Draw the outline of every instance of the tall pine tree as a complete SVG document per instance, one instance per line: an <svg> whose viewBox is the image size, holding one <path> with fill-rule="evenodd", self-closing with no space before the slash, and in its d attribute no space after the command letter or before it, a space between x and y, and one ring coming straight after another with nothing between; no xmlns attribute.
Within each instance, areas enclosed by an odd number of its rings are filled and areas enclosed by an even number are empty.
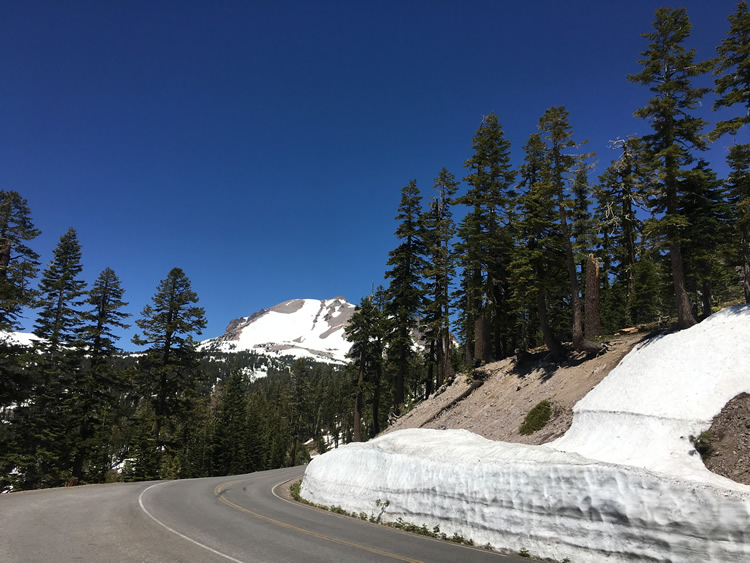
<svg viewBox="0 0 750 563"><path fill-rule="evenodd" d="M190 280L180 268L173 268L165 279L160 282L151 304L144 307L140 318L135 322L142 332L132 338L136 345L148 347L145 355L139 363L141 393L143 397L150 397L154 418L152 426L153 447L159 453L168 440L161 432L168 421L174 423L188 410L189 402L200 377L199 357L193 335L200 335L206 324L204 309L196 305L198 297L191 287ZM180 447L173 437L171 446Z"/></svg>
<svg viewBox="0 0 750 563"><path fill-rule="evenodd" d="M20 328L18 321L23 307L31 305L34 297L34 292L29 284L38 272L39 255L26 244L37 237L41 232L33 226L27 201L16 192L0 190L0 330L8 331Z"/></svg>
<svg viewBox="0 0 750 563"><path fill-rule="evenodd" d="M654 32L642 34L649 42L639 63L643 67L640 73L628 76L628 80L648 86L653 95L648 104L635 112L635 116L648 119L654 132L643 137L651 159L659 176L659 182L652 205L654 212L664 215L659 221L664 233L669 254L679 328L689 327L696 323L686 289L682 255L682 242L687 235L685 231L686 222L679 212L679 182L685 166L694 160L691 149L704 150L707 142L701 132L707 122L691 114L709 89L692 86L692 80L710 70L711 62L696 62L694 49L687 50L683 44L692 29L685 8L660 8L655 11Z"/></svg>
<svg viewBox="0 0 750 563"><path fill-rule="evenodd" d="M387 265L391 267L384 276L390 280L386 293L386 311L391 325L387 339L389 362L395 364L395 372L393 386L393 398L395 413L399 413L403 407L405 396L405 382L410 363L414 354L412 331L417 328L424 301L424 291L422 280L425 267L424 255L425 251L421 207L421 197L414 179L401 190L401 198L396 219L399 223L395 234L399 242L398 246L390 252Z"/></svg>

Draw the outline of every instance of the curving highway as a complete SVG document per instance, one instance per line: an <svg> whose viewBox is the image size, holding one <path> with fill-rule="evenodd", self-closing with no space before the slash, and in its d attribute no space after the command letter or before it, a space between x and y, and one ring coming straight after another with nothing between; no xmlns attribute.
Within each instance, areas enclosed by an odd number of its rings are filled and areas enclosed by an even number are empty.
<svg viewBox="0 0 750 563"><path fill-rule="evenodd" d="M304 466L238 476L146 483L129 483L43 490L0 495L0 558L2 562L120 561L167 562L182 561L221 562L302 561L306 562L359 561L528 561L405 533L382 526L318 510L283 499L273 491L278 484L303 476Z"/></svg>

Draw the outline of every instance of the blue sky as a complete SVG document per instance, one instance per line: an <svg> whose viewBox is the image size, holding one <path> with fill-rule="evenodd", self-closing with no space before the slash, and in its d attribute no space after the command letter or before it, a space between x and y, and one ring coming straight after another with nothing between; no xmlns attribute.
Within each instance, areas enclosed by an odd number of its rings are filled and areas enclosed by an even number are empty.
<svg viewBox="0 0 750 563"><path fill-rule="evenodd" d="M514 162L522 161L521 147L548 106L566 105L577 140L590 139L586 149L597 153L599 163L592 179L609 163L608 140L648 131L646 123L631 116L648 98L647 88L626 81L626 74L639 72L638 60L660 2L548 1L497 1L139 2L30 2L3 2L0 40L0 189L19 191L28 200L36 226L44 233L32 243L46 265L61 235L73 225L82 243L84 277L90 284L104 267L112 267L121 279L135 320L171 267L181 267L190 278L209 319L203 338L220 335L230 320L293 298L327 298L342 295L355 304L383 279L388 252L396 245L394 220L402 186L414 178L425 196L430 196L434 179L443 165L462 179L472 137L484 114L496 111L511 143ZM727 16L737 9L734 0L684 2L694 28L689 42L700 60L711 57L728 30ZM727 137L706 155L723 176ZM120 345L131 350L132 329L124 333ZM708 97L702 112L713 122Z"/></svg>

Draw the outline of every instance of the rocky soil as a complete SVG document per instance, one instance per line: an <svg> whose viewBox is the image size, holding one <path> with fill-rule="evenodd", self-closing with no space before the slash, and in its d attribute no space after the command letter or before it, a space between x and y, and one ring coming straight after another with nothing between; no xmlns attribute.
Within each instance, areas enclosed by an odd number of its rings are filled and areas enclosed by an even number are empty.
<svg viewBox="0 0 750 563"><path fill-rule="evenodd" d="M553 365L544 361L544 352L539 352L518 366L515 359L508 359L476 369L470 376L459 375L449 384L444 386L426 401L420 403L389 426L384 433L407 428L466 429L489 439L515 443L540 444L549 442L561 436L571 426L573 406L607 375L633 347L647 336L642 333L631 333L616 337L608 342L608 351L595 357L573 354L562 365ZM741 483L750 484L750 395L743 394L730 401L716 418L705 440L713 451L703 459L709 470ZM541 430L533 434L524 436L519 433L519 428L529 410L543 400L549 400L553 406L553 414L549 423Z"/></svg>
<svg viewBox="0 0 750 563"><path fill-rule="evenodd" d="M422 402L387 428L386 432L407 428L466 429L490 439L516 443L537 444L547 443L562 435L570 426L572 419L572 407L609 373L644 335L631 333L609 341L607 352L588 359L583 355L572 354L567 361L558 366L544 361L545 352L539 352L520 365L513 359L508 359L475 369L470 377L460 375L433 395L430 400ZM549 400L554 407L551 421L541 430L531 435L521 435L518 430L529 410L543 400Z"/></svg>
<svg viewBox="0 0 750 563"><path fill-rule="evenodd" d="M705 465L711 471L740 483L750 484L750 395L742 393L731 400L724 408L721 413L714 418L713 423L704 440L710 450L707 455L703 455Z"/></svg>

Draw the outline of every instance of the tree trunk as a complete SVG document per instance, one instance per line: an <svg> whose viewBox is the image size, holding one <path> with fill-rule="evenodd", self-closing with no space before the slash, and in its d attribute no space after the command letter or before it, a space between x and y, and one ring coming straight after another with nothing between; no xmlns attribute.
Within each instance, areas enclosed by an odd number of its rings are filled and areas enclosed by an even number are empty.
<svg viewBox="0 0 750 563"><path fill-rule="evenodd" d="M670 256L674 289L678 316L678 324L680 329L685 329L697 324L693 315L690 303L685 286L683 267L680 245L672 239L670 242Z"/></svg>
<svg viewBox="0 0 750 563"><path fill-rule="evenodd" d="M712 313L712 306L711 285L710 281L706 279L702 283L702 302L703 314L704 318L709 317Z"/></svg>
<svg viewBox="0 0 750 563"><path fill-rule="evenodd" d="M589 254L586 269L585 316L585 338L595 338L601 336L602 331L601 327L600 310L599 281L599 265L598 261L593 254Z"/></svg>
<svg viewBox="0 0 750 563"><path fill-rule="evenodd" d="M480 312L475 320L474 329L474 358L476 362L487 362L487 334L486 325L483 312Z"/></svg>
<svg viewBox="0 0 750 563"><path fill-rule="evenodd" d="M442 364L441 375L442 381L450 380L454 375L451 359L452 356L451 351L451 339L450 334L447 330L441 339L440 346L442 350Z"/></svg>
<svg viewBox="0 0 750 563"><path fill-rule="evenodd" d="M539 292L536 297L537 311L539 318L540 327L542 331L544 342L550 352L553 361L560 361L565 358L565 353L559 341L555 336L549 324L544 296Z"/></svg>
<svg viewBox="0 0 750 563"><path fill-rule="evenodd" d="M433 393L433 384L435 376L435 365L434 361L435 355L435 341L431 339L430 344L427 372L425 384L425 388L424 399L426 399ZM438 368L437 379L438 388L441 383L439 370Z"/></svg>
<svg viewBox="0 0 750 563"><path fill-rule="evenodd" d="M602 345L588 340L584 338L583 329L583 321L582 317L579 293L578 278L567 223L563 197L562 189L558 189L558 194L561 232L566 256L566 261L569 279L573 320L572 334L573 346L576 351L590 353L599 353L602 349Z"/></svg>
<svg viewBox="0 0 750 563"><path fill-rule="evenodd" d="M379 411L381 379L380 367L377 367L376 379L373 391L372 404L372 411L373 425L369 436L374 437L380 432L379 419Z"/></svg>
<svg viewBox="0 0 750 563"><path fill-rule="evenodd" d="M362 390L364 383L364 368L360 367L359 377L357 387L354 410L353 431L353 442L361 442L361 418L363 398Z"/></svg>

